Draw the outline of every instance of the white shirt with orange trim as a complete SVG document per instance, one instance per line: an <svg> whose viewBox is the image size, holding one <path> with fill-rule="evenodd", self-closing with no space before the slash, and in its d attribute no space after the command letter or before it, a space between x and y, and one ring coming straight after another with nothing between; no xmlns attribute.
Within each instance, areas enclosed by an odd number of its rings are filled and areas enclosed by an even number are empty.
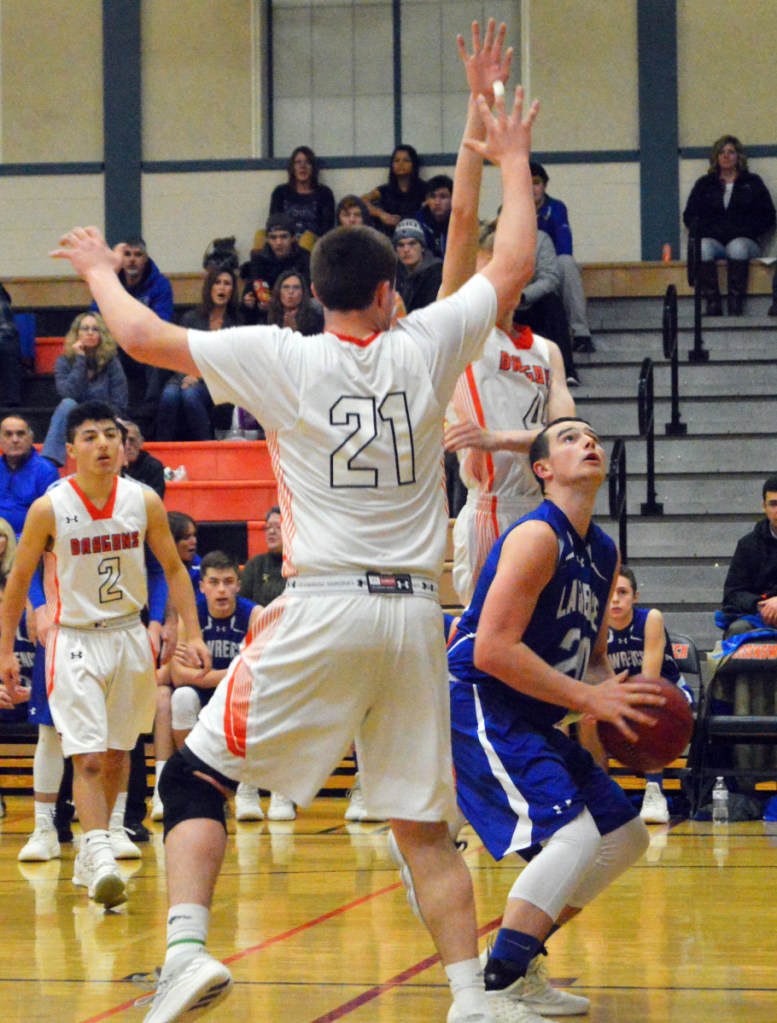
<svg viewBox="0 0 777 1023"><path fill-rule="evenodd" d="M278 327L249 327L213 332L189 331L189 347L215 403L231 402L248 409L265 428L278 484L284 539L285 574L331 573L370 569L439 575L443 565L447 520L443 472L442 421L457 380L469 362L478 357L496 318L496 294L485 277L476 275L456 294L405 317L389 330L362 341L329 333L308 337Z"/></svg>
<svg viewBox="0 0 777 1023"><path fill-rule="evenodd" d="M525 327L510 336L496 326L487 340L482 357L468 367L457 383L449 413L451 422L470 420L489 430L532 430L541 428L546 424L551 372L549 342ZM536 499L537 505L542 499L539 486L531 471L528 454L505 451L488 452L469 448L460 452L460 475L472 497L490 495L502 498Z"/></svg>
<svg viewBox="0 0 777 1023"><path fill-rule="evenodd" d="M99 510L79 488L74 477L69 477L47 490L55 515L53 550L46 558L47 566L44 581L47 603L52 613L52 620L64 626L83 628L141 611L147 601L147 590L144 547L147 520L143 486L128 479L116 477L109 499Z"/></svg>

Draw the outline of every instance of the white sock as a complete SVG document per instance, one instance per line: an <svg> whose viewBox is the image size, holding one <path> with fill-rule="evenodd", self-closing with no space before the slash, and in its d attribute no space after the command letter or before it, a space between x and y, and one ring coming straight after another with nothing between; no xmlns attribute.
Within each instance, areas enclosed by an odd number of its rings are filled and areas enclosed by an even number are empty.
<svg viewBox="0 0 777 1023"><path fill-rule="evenodd" d="M190 957L205 946L209 927L209 908L196 904L188 904L184 903L169 907L167 922L167 944L166 963L180 956Z"/></svg>
<svg viewBox="0 0 777 1023"><path fill-rule="evenodd" d="M155 763L155 776L154 795L159 798L158 786L162 771L166 763L166 760L157 760Z"/></svg>
<svg viewBox="0 0 777 1023"><path fill-rule="evenodd" d="M484 1020L491 1019L491 1012L488 1006L484 984L483 969L478 958L458 962L445 967L445 972L449 982L454 1002L461 1016L465 1018L482 1016Z"/></svg>
<svg viewBox="0 0 777 1023"><path fill-rule="evenodd" d="M52 802L43 802L36 799L34 802L34 808L35 828L43 830L55 830L55 817L56 803Z"/></svg>
<svg viewBox="0 0 777 1023"><path fill-rule="evenodd" d="M127 791L118 793L115 804L111 813L109 825L109 830L114 830L123 828L127 799Z"/></svg>

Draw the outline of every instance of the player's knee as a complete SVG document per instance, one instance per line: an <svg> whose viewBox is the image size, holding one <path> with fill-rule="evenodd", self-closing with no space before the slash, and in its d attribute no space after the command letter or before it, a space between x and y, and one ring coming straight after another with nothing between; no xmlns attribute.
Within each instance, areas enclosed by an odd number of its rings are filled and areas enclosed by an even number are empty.
<svg viewBox="0 0 777 1023"><path fill-rule="evenodd" d="M226 832L225 799L222 793L212 784L196 774L195 770L178 751L166 763L159 782L159 794L164 805L164 829L165 837L178 824L191 819L208 819L218 821Z"/></svg>
<svg viewBox="0 0 777 1023"><path fill-rule="evenodd" d="M95 753L77 754L73 756L73 764L74 772L83 776L91 778L102 775L104 767L104 753Z"/></svg>
<svg viewBox="0 0 777 1023"><path fill-rule="evenodd" d="M196 723L201 709L201 704L197 690L189 686L184 686L174 690L171 698L172 728L177 731L190 731Z"/></svg>

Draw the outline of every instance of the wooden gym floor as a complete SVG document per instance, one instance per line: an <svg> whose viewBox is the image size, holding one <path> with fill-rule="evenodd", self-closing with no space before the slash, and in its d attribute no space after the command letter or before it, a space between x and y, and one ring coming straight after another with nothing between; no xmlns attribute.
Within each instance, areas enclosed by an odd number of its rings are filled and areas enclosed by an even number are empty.
<svg viewBox="0 0 777 1023"><path fill-rule="evenodd" d="M450 1002L444 976L425 931L412 915L387 850L385 824L345 825L343 799L321 798L291 823L230 824L231 839L212 917L210 951L229 962L237 984L230 998L206 1018L231 1023L293 1020L297 1023L422 1023L445 1020ZM777 1019L777 825L746 823L713 830L711 825L677 820L668 826L651 826L652 844L646 856L577 919L550 940L550 975L592 999L591 1020L597 1023L771 1023ZM121 867L130 877L128 905L106 915L71 884L73 849L66 845L61 861L20 865L15 858L32 826L30 797L9 796L5 820L0 821L0 920L4 953L0 962L0 1023L97 1023L104 1020L141 1021L145 1011L132 1003L146 992L138 981L161 963L166 911L161 825L143 852L143 860ZM469 846L464 856L474 878L482 937L495 928L518 864L494 863L468 828Z"/></svg>

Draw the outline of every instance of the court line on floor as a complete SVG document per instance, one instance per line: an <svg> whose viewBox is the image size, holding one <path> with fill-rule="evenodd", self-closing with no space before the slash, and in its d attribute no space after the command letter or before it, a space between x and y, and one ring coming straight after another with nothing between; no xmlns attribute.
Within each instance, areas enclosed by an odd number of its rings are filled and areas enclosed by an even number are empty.
<svg viewBox="0 0 777 1023"><path fill-rule="evenodd" d="M344 914L379 897L403 887L400 880L390 884L292 928L224 958L223 962L228 965L232 964ZM334 1011L337 1015L328 1014L320 1019L338 1019L354 1008L371 1001L385 990L390 990L440 961L436 955L424 960L383 984L377 985ZM139 993L134 998L88 1018L80 1023L100 1023L134 1006L137 998L144 997ZM487 933L500 923L498 919L479 928L479 935Z"/></svg>

